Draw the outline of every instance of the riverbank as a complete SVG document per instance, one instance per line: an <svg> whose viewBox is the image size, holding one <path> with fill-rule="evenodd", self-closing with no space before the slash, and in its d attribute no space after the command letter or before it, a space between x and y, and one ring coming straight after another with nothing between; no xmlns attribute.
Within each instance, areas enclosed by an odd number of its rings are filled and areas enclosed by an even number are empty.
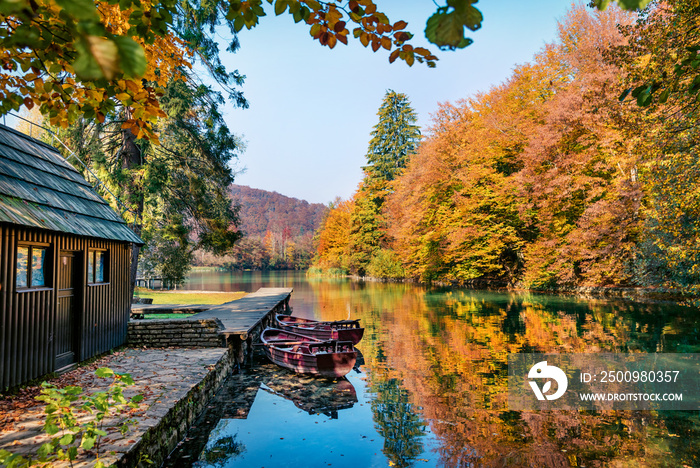
<svg viewBox="0 0 700 468"><path fill-rule="evenodd" d="M671 302L694 307L700 307L700 295L690 294L671 289L658 287L622 287L610 286L588 287L564 287L545 289L530 289L514 286L509 286L497 283L486 281L468 282L451 282L439 281L427 282L412 278L381 278L340 273L340 270L333 269L327 273L317 269L309 269L309 276L328 279L336 279L343 278L355 281L386 283L405 283L427 287L450 288L478 291L506 292L510 293L554 295L577 297L585 299L620 299L641 302Z"/></svg>
<svg viewBox="0 0 700 468"><path fill-rule="evenodd" d="M139 466L140 461L149 458L157 467L184 436L189 426L205 407L234 366L233 354L226 348L183 349L179 348L149 349L135 349L125 348L49 381L62 388L71 385L80 386L86 395L105 390L111 381L95 377L94 370L105 366L118 373L129 373L135 381L135 385L127 387L124 393L128 397L139 394L145 396L137 409L106 421L105 425L108 435L103 438L99 459L106 465ZM17 394L0 399L0 448L25 457L32 457L49 438L42 430L45 405L33 398L40 393L41 384L25 387ZM93 466L97 459L94 451L81 451L73 466ZM127 433L121 434L117 428L125 416L136 422ZM88 420L89 414L81 413L80 422ZM53 463L54 467L70 466L66 463Z"/></svg>

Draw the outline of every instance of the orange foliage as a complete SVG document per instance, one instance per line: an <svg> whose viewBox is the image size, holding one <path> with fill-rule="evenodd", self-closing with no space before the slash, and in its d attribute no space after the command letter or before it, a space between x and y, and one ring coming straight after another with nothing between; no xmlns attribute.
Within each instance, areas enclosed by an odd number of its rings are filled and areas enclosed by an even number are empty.
<svg viewBox="0 0 700 468"><path fill-rule="evenodd" d="M335 268L346 269L349 255L348 248L351 223L350 220L354 207L354 202L349 200L337 202L328 213L322 224L319 235L317 252L318 256L317 266L323 269L328 269Z"/></svg>
<svg viewBox="0 0 700 468"><path fill-rule="evenodd" d="M193 53L184 42L171 33L156 35L151 43L140 37L132 38L144 48L147 64L144 79L116 76L109 80L82 80L76 77L72 56L58 53L50 54L52 62L41 62L43 69L33 65L22 72L12 71L0 73L0 94L6 95L19 91L24 97L23 105L30 109L37 105L52 125L66 127L81 115L103 121L116 102L131 109L131 118L124 122L123 128L130 128L138 138L147 138L157 143L158 137L153 133L151 124L159 117L165 116L158 103L162 89L170 79L182 77L182 71L192 67ZM97 10L101 21L108 33L122 35L129 29L130 10L122 11L118 4L110 5L100 1ZM32 52L15 48L0 48L0 62L9 64L27 62L33 59ZM59 16L60 8L54 2L45 2L42 6L42 18L36 20L60 23ZM100 47L107 47L109 42L90 35L91 45L94 51L100 51ZM102 69L107 77L114 75L111 71ZM148 2L143 2L142 8L148 10ZM105 48L104 54L114 52ZM103 60L101 64L108 64L109 60ZM7 24L14 24L10 17Z"/></svg>
<svg viewBox="0 0 700 468"><path fill-rule="evenodd" d="M392 247L404 261L408 276L429 280L536 287L628 284L638 231L641 188L636 176L635 140L628 139L624 129L636 111L617 105L619 70L604 58L604 50L625 43L616 25L629 23L632 16L615 9L595 14L578 5L560 25L560 42L546 46L532 63L517 67L508 82L455 104L442 104L434 117L432 133L409 163L404 175L394 182L395 192L388 202L389 234L395 241Z"/></svg>

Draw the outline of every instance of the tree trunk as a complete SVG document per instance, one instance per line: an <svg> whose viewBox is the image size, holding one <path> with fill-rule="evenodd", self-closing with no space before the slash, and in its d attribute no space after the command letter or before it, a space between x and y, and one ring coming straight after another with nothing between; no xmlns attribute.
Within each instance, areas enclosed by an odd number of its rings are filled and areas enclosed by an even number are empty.
<svg viewBox="0 0 700 468"><path fill-rule="evenodd" d="M130 128L121 130L122 148L121 146L120 155L123 169L128 171L134 169L143 163L141 149L136 143L136 136ZM140 184L133 180L128 185L125 191L127 198L127 203L134 217L134 221L132 229L136 235L141 236L143 224L142 218L144 209L144 191ZM135 288L138 266L138 262L141 246L136 244L132 244L131 254L130 277L130 298L132 298ZM126 119L131 118L131 110L127 109L125 112Z"/></svg>

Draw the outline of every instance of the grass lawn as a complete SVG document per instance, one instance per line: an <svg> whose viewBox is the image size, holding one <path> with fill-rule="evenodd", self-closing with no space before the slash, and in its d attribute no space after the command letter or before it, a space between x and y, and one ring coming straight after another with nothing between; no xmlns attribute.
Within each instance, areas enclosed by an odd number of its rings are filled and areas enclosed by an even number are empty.
<svg viewBox="0 0 700 468"><path fill-rule="evenodd" d="M135 296L143 298L153 298L153 304L209 304L216 305L221 304L242 298L249 293L241 291L236 292L200 291L153 291L143 288L136 288L135 292Z"/></svg>
<svg viewBox="0 0 700 468"><path fill-rule="evenodd" d="M193 316L195 314L145 314L144 318L147 319L185 319Z"/></svg>

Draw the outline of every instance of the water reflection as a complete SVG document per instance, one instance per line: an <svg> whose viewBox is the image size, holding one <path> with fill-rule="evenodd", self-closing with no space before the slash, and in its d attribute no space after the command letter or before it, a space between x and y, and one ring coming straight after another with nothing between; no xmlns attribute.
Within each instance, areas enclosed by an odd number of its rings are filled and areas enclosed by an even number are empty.
<svg viewBox="0 0 700 468"><path fill-rule="evenodd" d="M364 351L371 382L377 379L375 369L381 369L379 381L400 381L408 392L410 404L419 411L441 443L438 450L440 466L699 466L700 419L697 412L634 412L628 411L586 412L514 412L507 409L507 354L522 352L698 352L698 330L700 322L697 310L659 303L639 304L549 296L434 290L404 285L331 285L318 282L310 284L318 300L321 319L331 320L344 315L346 306L339 298L353 297L352 307L367 329L365 339L360 345Z"/></svg>
<svg viewBox="0 0 700 468"><path fill-rule="evenodd" d="M425 423L415 411L410 401L408 393L402 386L398 379L378 379L374 378L370 387L374 393L371 406L378 432L384 439L383 452L392 463L392 466L403 468L412 466L414 461L423 453L424 449L423 439L427 433Z"/></svg>
<svg viewBox="0 0 700 468"><path fill-rule="evenodd" d="M634 303L626 301L586 300L559 296L435 289L408 284L358 283L345 280L307 280L297 274L276 273L266 279L265 273L250 279L241 274L236 283L294 287L292 302L295 315L322 320L360 318L366 334L358 347L364 354L363 374L349 374L359 402L338 413L344 432L313 431L316 427L334 423L327 417L319 421L288 401L290 407L312 422L308 426L296 420L284 429L267 428L275 436L265 437L255 448L245 434L258 430L237 424L237 442L246 445L235 466L268 466L293 466L269 462L269 454L284 449L289 437L297 443L296 449L310 458L300 466L386 466L445 467L494 466L602 467L607 466L700 466L700 412L568 411L509 411L507 404L507 354L523 352L558 353L637 352L700 353L700 315L697 310L666 303ZM289 411L279 413L281 397L256 389L257 399L246 421L291 418ZM266 454L268 460L252 457L253 452ZM324 455L309 455L314 449Z"/></svg>
<svg viewBox="0 0 700 468"><path fill-rule="evenodd" d="M297 407L311 415L321 413L333 419L338 419L338 411L351 408L358 401L356 391L352 383L344 378L335 382L311 376L290 374L281 379L277 374L272 378L265 379L265 384L261 389L270 393L279 396L292 402Z"/></svg>
<svg viewBox="0 0 700 468"><path fill-rule="evenodd" d="M372 432L371 419L361 410L351 414L350 410L360 401L360 406L369 407L365 390L364 374L352 372L351 380L344 378L335 381L303 375L299 375L268 362L261 352L257 352L251 366L230 377L195 425L164 465L168 467L283 466L317 466L309 462L307 450L348 436L355 440L346 441L347 456L340 451L333 457L332 450L322 450L316 456L324 458L324 467L330 462L342 462L341 456L353 460L352 444L371 445L382 440L379 435L361 437L355 431ZM362 390L359 396L355 384ZM269 461L273 452L275 460ZM354 432L346 431L351 426Z"/></svg>

